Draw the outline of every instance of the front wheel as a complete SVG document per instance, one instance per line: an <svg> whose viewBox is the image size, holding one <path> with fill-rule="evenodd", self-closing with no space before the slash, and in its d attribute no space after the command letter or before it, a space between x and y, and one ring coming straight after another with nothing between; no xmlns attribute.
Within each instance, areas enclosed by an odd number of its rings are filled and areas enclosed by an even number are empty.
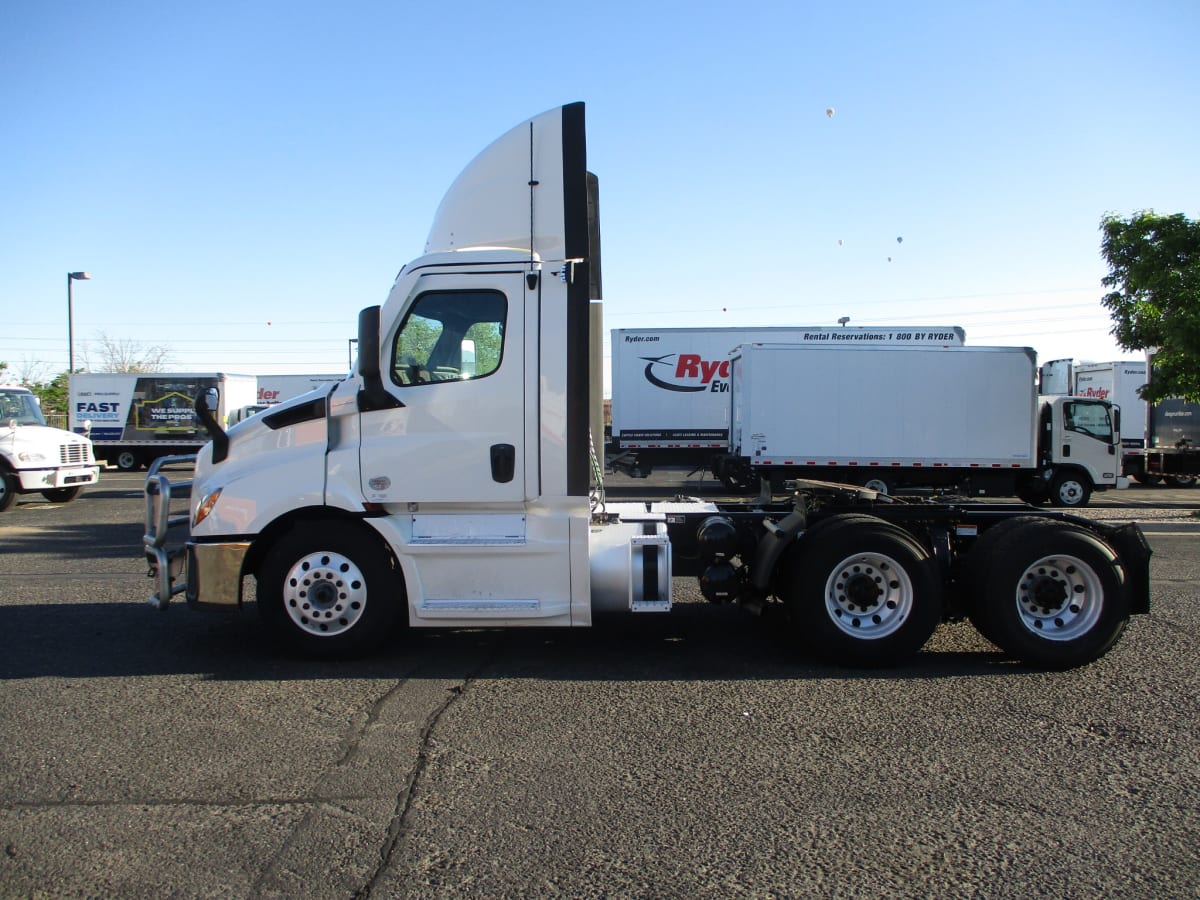
<svg viewBox="0 0 1200 900"><path fill-rule="evenodd" d="M862 666L892 665L917 652L931 636L942 616L942 594L929 552L903 530L874 517L852 516L812 533L790 563L781 592L795 637L811 651L833 662Z"/></svg>
<svg viewBox="0 0 1200 900"><path fill-rule="evenodd" d="M1071 508L1079 508L1087 506L1092 491L1092 487L1086 476L1080 475L1072 472L1058 474L1051 483L1049 495L1051 504L1055 506Z"/></svg>
<svg viewBox="0 0 1200 900"><path fill-rule="evenodd" d="M16 478L13 474L0 470L0 512L7 510L15 501L18 490L18 486Z"/></svg>
<svg viewBox="0 0 1200 900"><path fill-rule="evenodd" d="M82 491L82 487L78 486L68 487L41 491L42 496L49 502L64 503L74 500Z"/></svg>
<svg viewBox="0 0 1200 900"><path fill-rule="evenodd" d="M1123 634L1130 612L1123 571L1113 550L1094 535L1078 527L1048 520L1025 521L982 548L983 538L972 554L986 549L986 556L973 560L973 617L983 633L1008 653L1027 662L1052 669L1072 668L1092 662L1108 651Z"/></svg>
<svg viewBox="0 0 1200 900"><path fill-rule="evenodd" d="M281 538L267 554L257 574L259 613L272 632L288 647L310 656L341 657L361 654L375 648L388 636L406 602L402 579L394 560L376 535L361 526L350 526L341 522L303 524Z"/></svg>

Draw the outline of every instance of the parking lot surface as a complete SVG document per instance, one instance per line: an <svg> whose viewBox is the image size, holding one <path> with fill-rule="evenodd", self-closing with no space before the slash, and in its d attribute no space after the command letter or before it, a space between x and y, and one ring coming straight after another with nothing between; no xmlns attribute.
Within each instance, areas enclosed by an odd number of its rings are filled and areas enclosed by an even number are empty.
<svg viewBox="0 0 1200 900"><path fill-rule="evenodd" d="M265 642L252 607L231 615L148 608L142 537L141 475L112 472L70 505L23 498L0 521L0 896L442 897L463 896L1182 897L1200 894L1200 518L1200 491L1136 489L1095 496L1090 516L1142 522L1154 551L1152 613L1135 618L1118 647L1092 666L1063 673L1038 672L1013 663L964 623L944 626L911 664L881 672L825 666L799 656L770 625L732 608L707 605L683 579L676 581L683 603L670 615L584 631L412 631L371 659L337 663L283 657ZM660 473L644 487L613 482L613 491L714 490L679 473Z"/></svg>

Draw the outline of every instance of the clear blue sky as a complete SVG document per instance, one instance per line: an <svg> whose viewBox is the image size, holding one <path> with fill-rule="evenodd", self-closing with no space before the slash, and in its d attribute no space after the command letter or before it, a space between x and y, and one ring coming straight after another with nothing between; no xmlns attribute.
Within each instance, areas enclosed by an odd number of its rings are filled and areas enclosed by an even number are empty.
<svg viewBox="0 0 1200 900"><path fill-rule="evenodd" d="M87 269L94 279L74 286L76 362L97 361L97 337L169 346L172 370L271 373L344 371L359 308L383 301L398 268L419 253L441 194L468 160L501 132L543 109L580 99L588 103L589 165L600 176L607 327L760 325L923 324L963 325L969 343L1033 345L1042 358L1122 359L1101 307L1100 216L1148 208L1195 217L1200 206L1200 5L1191 0L1137 2L627 3L204 2L193 3L8 0L0 12L0 358L18 372L50 377L67 366L66 272Z"/></svg>

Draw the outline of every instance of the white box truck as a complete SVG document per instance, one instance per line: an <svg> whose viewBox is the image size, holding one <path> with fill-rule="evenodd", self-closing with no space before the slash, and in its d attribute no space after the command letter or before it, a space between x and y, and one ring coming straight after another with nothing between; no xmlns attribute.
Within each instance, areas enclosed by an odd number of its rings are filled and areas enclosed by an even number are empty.
<svg viewBox="0 0 1200 900"><path fill-rule="evenodd" d="M96 457L127 471L133 471L163 456L193 453L210 439L210 433L197 416L193 406L195 398L203 389L218 388L221 398L218 416L223 425L229 412L254 403L257 387L255 376L209 372L205 373L86 373L72 375L69 380L69 426L74 433L83 434L89 427Z"/></svg>
<svg viewBox="0 0 1200 900"><path fill-rule="evenodd" d="M13 384L0 384L0 511L8 509L19 494L39 493L51 502L67 502L74 499L85 486L97 483L99 475L91 442L87 437L47 426L37 396L24 386Z"/></svg>
<svg viewBox="0 0 1200 900"><path fill-rule="evenodd" d="M1189 487L1195 485L1200 474L1200 404L1170 397L1149 405L1137 392L1152 378L1151 363L1145 360L1123 360L1103 362L1079 362L1075 360L1055 360L1042 367L1043 389L1050 393L1064 393L1079 397L1107 399L1119 408L1122 440L1122 473L1144 484L1155 485L1165 482L1172 487Z"/></svg>
<svg viewBox="0 0 1200 900"><path fill-rule="evenodd" d="M403 624L413 628L586 627L601 616L653 617L671 612L673 575L694 575L711 602L740 604L750 615L775 605L798 647L844 663L875 665L903 660L923 645L942 619L969 616L993 642L1020 659L1055 669L1080 665L1108 652L1133 614L1149 608L1149 548L1138 526L1091 521L1020 504L899 502L853 486L807 484L788 494L727 503L685 498L608 503L589 432L601 406L598 183L586 168L584 105L574 103L532 118L499 138L465 168L440 202L423 254L400 269L385 304L360 312L355 372L323 393L294 398L223 431L212 412L218 399L203 394L197 405L215 435L196 457L193 477L181 484L156 465L147 476L145 552L158 587L150 601L161 610L178 593L196 607L237 610L247 578L255 578L257 612L277 639L313 656L366 653ZM190 496L186 510L171 511L175 495Z"/></svg>
<svg viewBox="0 0 1200 900"><path fill-rule="evenodd" d="M737 482L804 477L858 483L882 493L915 488L950 490L976 496L1011 496L1063 506L1084 506L1094 491L1119 485L1119 440L1108 401L1066 397L1041 398L1035 393L1036 363L1033 349L1016 347L965 347L935 350L897 347L857 348L754 343L740 347L732 354L731 447L717 464L717 477Z"/></svg>
<svg viewBox="0 0 1200 900"><path fill-rule="evenodd" d="M728 449L729 427L730 352L738 345L754 342L785 343L815 347L857 347L916 346L929 348L962 347L965 333L961 327L927 326L868 327L792 326L784 327L725 327L615 329L611 330L612 426L606 461L610 468L640 478L659 465L711 466L716 455Z"/></svg>

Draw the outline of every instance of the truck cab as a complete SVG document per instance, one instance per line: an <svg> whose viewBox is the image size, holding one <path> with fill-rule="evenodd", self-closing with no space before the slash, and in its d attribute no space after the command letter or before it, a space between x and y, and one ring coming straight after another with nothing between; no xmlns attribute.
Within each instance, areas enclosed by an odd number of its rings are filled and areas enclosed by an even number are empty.
<svg viewBox="0 0 1200 900"><path fill-rule="evenodd" d="M1129 614L1148 607L1148 548L1135 526L1048 522L1027 506L900 505L853 486L816 484L783 497L722 504L691 498L607 503L595 437L601 437L598 182L586 169L583 104L573 104L538 115L499 138L466 167L441 201L423 255L401 268L384 304L359 313L357 361L349 377L222 429L217 391L200 392L195 409L213 437L197 454L191 482L172 482L158 460L147 475L145 552L158 587L150 602L161 610L180 592L195 607L237 609L252 577L259 614L277 639L307 655L338 656L370 650L400 624L411 627L588 626L598 614L654 615L671 611L673 575L696 575L705 598L759 612L771 602L787 607L791 633L815 652L858 665L885 665L917 652L943 618L977 614L985 633L1022 658L1060 667L1084 664L1113 646ZM190 491L186 515L172 514L171 498ZM171 546L167 534L177 525L188 531L182 546Z"/></svg>
<svg viewBox="0 0 1200 900"><path fill-rule="evenodd" d="M1040 397L1042 427L1039 451L1041 465L1037 476L1023 487L1025 498L1037 502L1047 501L1056 506L1075 507L1086 506L1093 490L1110 487L1127 488L1129 480L1121 474L1120 410L1106 400L1054 395Z"/></svg>
<svg viewBox="0 0 1200 900"><path fill-rule="evenodd" d="M75 498L84 486L97 483L100 468L96 465L91 441L85 436L47 426L36 395L22 385L0 384L0 511L7 509L19 494L39 493L52 502L66 502Z"/></svg>

